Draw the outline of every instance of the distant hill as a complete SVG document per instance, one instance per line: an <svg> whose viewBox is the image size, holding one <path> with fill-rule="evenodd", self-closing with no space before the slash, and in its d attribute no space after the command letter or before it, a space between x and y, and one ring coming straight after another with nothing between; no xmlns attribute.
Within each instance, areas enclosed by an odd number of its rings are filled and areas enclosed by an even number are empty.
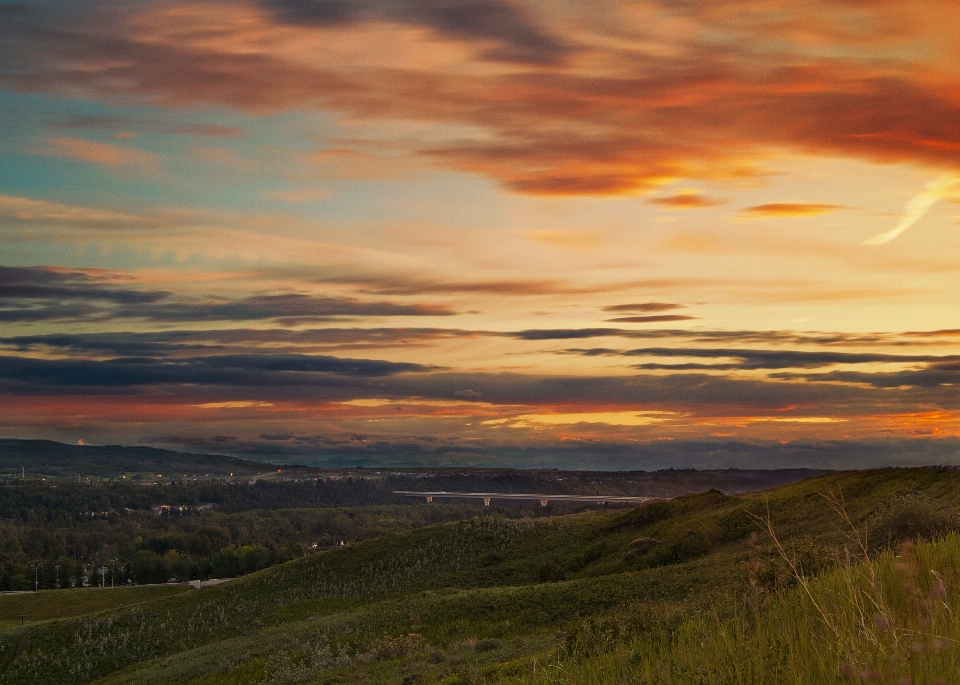
<svg viewBox="0 0 960 685"><path fill-rule="evenodd" d="M196 454L146 447L71 445L45 440L0 439L0 476L18 477L24 469L28 477L46 476L53 477L69 477L78 475L94 477L115 478L123 474L159 474L174 476L191 475L253 475L276 467L272 465L220 455Z"/></svg>
<svg viewBox="0 0 960 685"><path fill-rule="evenodd" d="M384 485L388 490L425 490L531 492L577 494L638 495L665 497L716 489L728 494L769 488L828 473L819 469L724 469L720 470L666 469L655 471L565 471L553 469L530 470L475 468L411 468L386 471ZM214 454L197 454L147 447L75 445L43 440L0 439L0 478L17 478L24 470L28 478L48 477L68 478L77 476L107 478L131 477L137 475L179 478L185 474L211 477L256 475L282 468L285 474L296 475L315 474L321 470L312 467L267 463ZM356 468L335 470L361 475L378 471Z"/></svg>

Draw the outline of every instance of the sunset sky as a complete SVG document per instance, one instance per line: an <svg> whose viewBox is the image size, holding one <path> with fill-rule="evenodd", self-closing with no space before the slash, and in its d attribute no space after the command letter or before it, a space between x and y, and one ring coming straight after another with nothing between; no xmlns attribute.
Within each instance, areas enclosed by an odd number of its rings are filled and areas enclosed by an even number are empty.
<svg viewBox="0 0 960 685"><path fill-rule="evenodd" d="M960 36L956 2L893 0L622 1L410 0L65 1L0 3L0 437L147 445L321 464L448 464L628 468L960 463L960 102Z"/></svg>

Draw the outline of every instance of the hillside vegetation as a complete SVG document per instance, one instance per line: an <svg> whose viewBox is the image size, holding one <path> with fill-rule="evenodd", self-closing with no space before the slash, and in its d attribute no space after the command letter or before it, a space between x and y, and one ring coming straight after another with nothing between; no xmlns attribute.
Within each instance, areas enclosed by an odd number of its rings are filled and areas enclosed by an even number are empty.
<svg viewBox="0 0 960 685"><path fill-rule="evenodd" d="M113 582L163 583L174 577L183 581L213 577L234 577L301 556L309 549L334 547L341 541L356 541L422 526L476 516L479 504L453 501L434 504L401 498L365 479L344 479L301 482L207 483L171 483L146 487L127 483L78 484L66 482L55 486L36 482L0 485L0 591L72 587L100 581L97 569L107 565ZM165 504L175 508L162 515L153 514L150 506ZM198 506L210 502L211 509Z"/></svg>
<svg viewBox="0 0 960 685"><path fill-rule="evenodd" d="M48 441L0 440L0 592L85 586L100 583L107 565L112 583L154 583L240 576L302 556L305 552L438 523L470 518L485 510L480 501L447 500L426 506L426 498L397 495L398 490L604 495L674 496L715 487L730 493L793 482L816 472L803 469L764 471L735 470L704 471L668 469L656 472L572 472L549 469L522 471L507 469L324 470L254 463L216 455L193 455L140 447L67 445ZM503 516L546 516L575 511L577 505L552 502L542 509L537 502L495 499L493 506Z"/></svg>
<svg viewBox="0 0 960 685"><path fill-rule="evenodd" d="M952 619L960 578L960 541L952 533L960 486L960 472L938 469L888 470L827 475L760 493L730 496L714 491L628 509L526 519L490 515L381 537L288 562L221 585L86 614L44 619L0 629L0 683L187 683L195 685L262 683L568 683L612 682L691 683L854 682L878 677L880 682L933 683L956 670L960 632ZM941 539L937 543L900 548L900 557L885 548L915 534ZM763 530L769 523L783 550Z"/></svg>

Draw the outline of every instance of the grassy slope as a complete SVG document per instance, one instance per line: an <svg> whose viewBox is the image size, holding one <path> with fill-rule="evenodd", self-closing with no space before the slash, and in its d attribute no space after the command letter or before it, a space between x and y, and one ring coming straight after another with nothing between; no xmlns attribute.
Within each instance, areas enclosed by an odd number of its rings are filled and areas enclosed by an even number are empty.
<svg viewBox="0 0 960 685"><path fill-rule="evenodd" d="M20 625L22 616L25 621L32 622L73 617L141 603L182 593L191 589L186 585L155 585L130 587L71 589L56 591L45 591L0 596L0 626L11 625Z"/></svg>
<svg viewBox="0 0 960 685"><path fill-rule="evenodd" d="M724 619L707 615L691 616L672 631L649 631L595 653L585 639L557 651L556 668L536 675L528 668L520 682L540 685L605 683L696 684L702 685L792 683L799 685L870 682L892 685L931 685L956 683L960 674L960 626L956 613L960 606L960 535L952 534L940 540L901 549L900 556L889 550L869 564L844 565L787 592L769 598L752 608L748 603Z"/></svg>
<svg viewBox="0 0 960 685"><path fill-rule="evenodd" d="M9 632L0 639L0 662L9 660L0 683L82 683L103 676L106 682L191 682L196 685L256 682L311 682L334 677L343 682L418 682L417 678L445 678L450 682L514 680L557 658L554 643L559 631L571 650L616 653L631 635L668 635L701 609L733 606L732 597L747 586L742 563L760 552L750 536L757 528L746 512L769 513L782 537L829 547L845 540L820 492L841 492L852 515L864 515L895 493L918 491L955 504L960 487L960 472L922 469L830 475L760 493L730 497L711 492L629 510L522 521L485 518L394 535L288 563L221 586L175 596L131 609L124 608ZM637 553L631 541L643 537L660 541Z"/></svg>

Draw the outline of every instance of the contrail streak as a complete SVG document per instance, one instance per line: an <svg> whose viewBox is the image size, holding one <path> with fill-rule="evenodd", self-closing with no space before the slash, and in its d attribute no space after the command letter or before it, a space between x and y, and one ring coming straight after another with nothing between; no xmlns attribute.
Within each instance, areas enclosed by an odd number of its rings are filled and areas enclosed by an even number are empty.
<svg viewBox="0 0 960 685"><path fill-rule="evenodd" d="M909 200L905 205L900 220L894 229L876 235L860 243L866 245L882 245L896 238L922 218L936 202L948 195L950 190L960 182L960 174L954 173L948 173L930 181L922 192Z"/></svg>

